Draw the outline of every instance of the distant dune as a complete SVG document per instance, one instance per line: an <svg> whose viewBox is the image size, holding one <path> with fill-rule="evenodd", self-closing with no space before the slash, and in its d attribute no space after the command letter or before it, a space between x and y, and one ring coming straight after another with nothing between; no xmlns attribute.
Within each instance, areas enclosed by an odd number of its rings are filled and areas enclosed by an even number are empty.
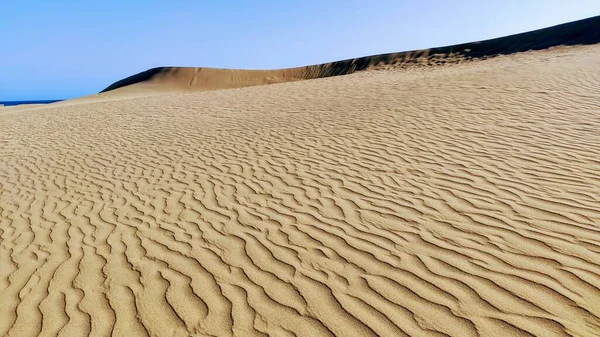
<svg viewBox="0 0 600 337"><path fill-rule="evenodd" d="M588 45L600 42L600 16L594 17L538 30L487 40L435 48L369 56L316 65L285 69L269 70L250 70L180 67L163 67L153 68L118 81L112 84L101 92L106 92L128 86L141 85L141 89L147 90L166 89L181 89L212 90L252 86L344 75L384 65L413 64L417 63L434 64L489 57L531 50L539 50L561 45Z"/></svg>
<svg viewBox="0 0 600 337"><path fill-rule="evenodd" d="M344 76L228 90L182 91L176 88L212 89L263 83L265 74L210 69L194 70L171 68L109 93L42 106L0 109L0 337L48 336L299 337L307 336L472 337L599 337L600 329L600 44L587 45L599 37L597 17L525 35L460 46L474 58L561 44L553 48L506 55L448 66L382 67L382 71L364 71ZM350 73L352 60L312 68L320 76ZM357 59L355 70L377 65L376 57ZM293 72L280 71L268 81L295 79ZM419 52L425 64L436 62Z"/></svg>

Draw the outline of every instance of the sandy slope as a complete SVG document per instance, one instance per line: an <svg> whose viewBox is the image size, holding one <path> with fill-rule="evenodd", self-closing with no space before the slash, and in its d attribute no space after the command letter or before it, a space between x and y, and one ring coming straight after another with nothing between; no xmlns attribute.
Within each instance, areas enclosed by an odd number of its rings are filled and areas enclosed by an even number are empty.
<svg viewBox="0 0 600 337"><path fill-rule="evenodd" d="M149 69L120 80L108 86L103 92L125 91L126 94L132 93L183 90L204 91L283 83L301 80L323 78L350 74L382 66L425 65L435 65L462 62L466 60L479 59L535 50L542 50L557 46L592 45L600 43L600 16L588 18L532 31L486 40L433 48L367 56L333 62L293 68L265 70L228 69L197 67L161 67Z"/></svg>
<svg viewBox="0 0 600 337"><path fill-rule="evenodd" d="M279 336L478 336L599 336L600 324L600 45L516 54L459 65L421 69L373 71L346 76L260 87L125 99L58 104L0 116L0 336L107 336L268 335Z"/></svg>

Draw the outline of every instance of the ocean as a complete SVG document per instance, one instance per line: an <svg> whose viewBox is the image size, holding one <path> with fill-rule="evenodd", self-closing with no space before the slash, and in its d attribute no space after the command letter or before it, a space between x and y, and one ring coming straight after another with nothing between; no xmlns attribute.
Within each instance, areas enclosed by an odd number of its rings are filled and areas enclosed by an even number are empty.
<svg viewBox="0 0 600 337"><path fill-rule="evenodd" d="M0 101L0 106L12 106L26 104L47 104L61 101L63 100L34 100L30 101Z"/></svg>

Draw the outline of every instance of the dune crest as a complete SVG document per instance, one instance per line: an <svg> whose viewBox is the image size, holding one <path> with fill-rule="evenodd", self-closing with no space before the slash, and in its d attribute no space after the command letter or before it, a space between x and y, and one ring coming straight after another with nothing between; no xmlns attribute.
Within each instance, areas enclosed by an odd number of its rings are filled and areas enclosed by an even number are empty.
<svg viewBox="0 0 600 337"><path fill-rule="evenodd" d="M163 67L153 68L118 81L112 84L101 92L106 92L129 86L136 86L143 90L171 90L176 89L213 90L281 83L302 80L344 75L385 65L392 65L396 66L418 64L434 65L473 59L486 58L531 50L540 50L562 45L586 45L600 43L600 16L589 18L533 31L487 40L435 48L369 56L310 66L271 70L252 70L182 67Z"/></svg>

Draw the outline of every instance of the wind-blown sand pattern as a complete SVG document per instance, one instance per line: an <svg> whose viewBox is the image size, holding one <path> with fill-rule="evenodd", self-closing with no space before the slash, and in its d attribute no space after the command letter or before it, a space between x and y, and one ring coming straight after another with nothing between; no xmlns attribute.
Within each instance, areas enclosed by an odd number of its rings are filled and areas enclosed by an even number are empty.
<svg viewBox="0 0 600 337"><path fill-rule="evenodd" d="M262 336L599 336L600 324L600 45L554 48L449 66L360 72L347 76L221 91L169 94L127 99L66 102L0 115L0 336Z"/></svg>

